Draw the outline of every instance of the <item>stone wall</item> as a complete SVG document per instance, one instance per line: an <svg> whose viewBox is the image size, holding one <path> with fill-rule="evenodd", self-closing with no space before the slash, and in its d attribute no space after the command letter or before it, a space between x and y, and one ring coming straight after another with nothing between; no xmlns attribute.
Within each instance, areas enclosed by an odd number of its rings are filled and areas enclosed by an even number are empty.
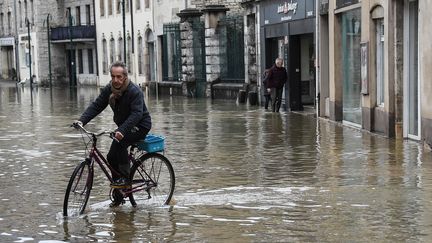
<svg viewBox="0 0 432 243"><path fill-rule="evenodd" d="M227 13L227 15L238 15L243 13L243 9L240 4L243 0L223 0L225 1L219 0L191 0L191 4L193 5L198 9L203 9L208 5L221 5L221 4L230 9Z"/></svg>

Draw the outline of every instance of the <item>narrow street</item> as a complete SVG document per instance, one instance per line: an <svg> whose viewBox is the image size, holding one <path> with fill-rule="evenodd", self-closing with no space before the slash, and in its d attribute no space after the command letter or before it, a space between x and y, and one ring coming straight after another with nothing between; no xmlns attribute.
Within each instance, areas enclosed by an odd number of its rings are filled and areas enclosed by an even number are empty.
<svg viewBox="0 0 432 243"><path fill-rule="evenodd" d="M79 133L69 126L98 94L97 87L34 89L32 97L28 86L19 88L12 82L0 82L0 180L0 242L50 241L81 242L95 241L106 242L351 242L430 242L432 238L432 154L424 152L421 145L414 141L388 139L378 135L343 126L336 123L299 114L266 112L263 107L238 104L231 100L194 99L183 97L145 97L153 122L152 132L166 137L166 156L173 164L176 175L176 185L173 204L166 207L133 209L128 203L116 209L109 208L109 185L99 168L95 169L95 180L86 213L78 218L63 218L61 214L64 194L70 174L84 155L84 145ZM115 129L109 108L85 127L90 130L98 131ZM109 137L101 140L101 149L106 152L110 143Z"/></svg>

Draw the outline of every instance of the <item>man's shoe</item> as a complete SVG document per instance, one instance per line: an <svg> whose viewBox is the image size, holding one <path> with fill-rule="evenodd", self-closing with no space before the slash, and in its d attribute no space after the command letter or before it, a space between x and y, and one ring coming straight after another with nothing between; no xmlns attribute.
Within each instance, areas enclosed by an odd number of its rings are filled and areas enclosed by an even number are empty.
<svg viewBox="0 0 432 243"><path fill-rule="evenodd" d="M128 188L130 187L130 183L128 179L124 178L120 178L116 180L112 183L111 182L111 187L114 188Z"/></svg>
<svg viewBox="0 0 432 243"><path fill-rule="evenodd" d="M125 201L123 200L119 201L114 201L109 204L109 207L112 208L117 207L125 203Z"/></svg>

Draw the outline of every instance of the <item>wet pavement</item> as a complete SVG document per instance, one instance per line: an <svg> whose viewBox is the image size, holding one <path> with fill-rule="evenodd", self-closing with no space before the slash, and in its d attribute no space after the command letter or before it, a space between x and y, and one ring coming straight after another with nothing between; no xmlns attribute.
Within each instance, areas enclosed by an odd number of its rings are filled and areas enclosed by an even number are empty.
<svg viewBox="0 0 432 243"><path fill-rule="evenodd" d="M152 115L154 133L166 136L166 156L172 161L176 174L176 186L173 205L165 207L141 207L134 209L127 205L114 209L108 207L109 186L99 168L95 170L96 178L86 213L79 218L63 218L61 213L64 193L70 175L76 165L84 156L84 148L80 134L68 126L98 94L98 88L88 87L71 90L67 88L35 89L31 100L29 87L17 87L13 84L2 82L0 86L0 212L0 242L22 242L29 241L52 242L60 241L71 242L97 241L106 242L330 242L430 242L432 238L432 154L423 152L421 144L411 141L397 141L300 114L267 112L261 107L238 105L231 101L169 97L148 97L146 101ZM108 109L85 127L94 131L113 129L112 112ZM102 151L107 151L110 141L106 137L101 144Z"/></svg>

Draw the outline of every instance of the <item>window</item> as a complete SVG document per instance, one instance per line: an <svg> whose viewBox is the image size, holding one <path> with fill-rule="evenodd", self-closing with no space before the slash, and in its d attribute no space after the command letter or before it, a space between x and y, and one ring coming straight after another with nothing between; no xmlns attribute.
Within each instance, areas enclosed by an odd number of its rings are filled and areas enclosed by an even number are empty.
<svg viewBox="0 0 432 243"><path fill-rule="evenodd" d="M88 66L89 74L93 74L94 72L93 54L93 50L89 48L88 51Z"/></svg>
<svg viewBox="0 0 432 243"><path fill-rule="evenodd" d="M91 10L90 5L86 5L85 8L86 6L86 25L91 25Z"/></svg>
<svg viewBox="0 0 432 243"><path fill-rule="evenodd" d="M113 8L112 1L114 0L108 0L108 15L112 15L113 13Z"/></svg>
<svg viewBox="0 0 432 243"><path fill-rule="evenodd" d="M0 34L4 34L4 14L2 13L0 13Z"/></svg>
<svg viewBox="0 0 432 243"><path fill-rule="evenodd" d="M24 5L25 19L28 19L28 9L27 0L24 0Z"/></svg>
<svg viewBox="0 0 432 243"><path fill-rule="evenodd" d="M380 106L384 106L385 87L384 80L384 60L385 62L384 55L384 22L382 18L381 19L377 19L375 22L376 30L376 73L377 95L377 105Z"/></svg>
<svg viewBox="0 0 432 243"><path fill-rule="evenodd" d="M103 64L102 68L103 74L106 74L108 71L108 50L107 43L106 39L103 39L102 43L103 55Z"/></svg>
<svg viewBox="0 0 432 243"><path fill-rule="evenodd" d="M83 56L82 49L78 49L78 70L81 75L83 72Z"/></svg>
<svg viewBox="0 0 432 243"><path fill-rule="evenodd" d="M122 0L117 0L116 2L118 3L116 5L117 9L116 13L119 14L121 13L122 9Z"/></svg>
<svg viewBox="0 0 432 243"><path fill-rule="evenodd" d="M341 49L340 56L342 63L340 69L342 73L342 98L343 106L342 113L344 122L349 122L358 126L362 121L361 88L357 81L361 80L361 76L360 72L361 62L360 44L361 40L361 9L355 9L345 12L343 12L340 17L341 25L341 34L342 32L340 49Z"/></svg>
<svg viewBox="0 0 432 243"><path fill-rule="evenodd" d="M150 30L148 30L146 34L147 42L147 54L146 59L147 57L148 66L146 67L147 79L148 80L155 80L155 65L154 46L154 36L152 31Z"/></svg>
<svg viewBox="0 0 432 243"><path fill-rule="evenodd" d="M132 38L130 37L128 37L127 40L127 59L128 73L133 73L133 67L131 57Z"/></svg>
<svg viewBox="0 0 432 243"><path fill-rule="evenodd" d="M100 0L100 16L105 16L105 0Z"/></svg>
<svg viewBox="0 0 432 243"><path fill-rule="evenodd" d="M148 0L144 0L144 8L146 9L150 8L150 1Z"/></svg>
<svg viewBox="0 0 432 243"><path fill-rule="evenodd" d="M111 38L110 41L110 64L114 62L115 58L115 42L114 38Z"/></svg>
<svg viewBox="0 0 432 243"><path fill-rule="evenodd" d="M136 8L136 10L140 10L141 8L141 0L136 0L135 4Z"/></svg>
<svg viewBox="0 0 432 243"><path fill-rule="evenodd" d="M31 22L34 26L35 15L34 12L35 14L33 0L30 0L31 14Z"/></svg>
<svg viewBox="0 0 432 243"><path fill-rule="evenodd" d="M19 14L18 12L19 18L19 24L20 28L24 27L22 25L22 4L20 0L19 2Z"/></svg>
<svg viewBox="0 0 432 243"><path fill-rule="evenodd" d="M80 6L78 6L76 7L75 16L76 16L75 18L76 20L75 19L76 26L80 26L81 24L81 19Z"/></svg>
<svg viewBox="0 0 432 243"><path fill-rule="evenodd" d="M122 61L124 61L124 52L123 39L120 37L118 40L118 53L117 60Z"/></svg>
<svg viewBox="0 0 432 243"><path fill-rule="evenodd" d="M143 43L143 39L140 35L138 38L138 43L137 47L138 51L138 74L142 75L143 73Z"/></svg>
<svg viewBox="0 0 432 243"><path fill-rule="evenodd" d="M12 31L11 26L11 12L8 12L8 32L11 36L12 32L10 31Z"/></svg>
<svg viewBox="0 0 432 243"><path fill-rule="evenodd" d="M129 5L129 0L124 0L125 6L125 12L129 12L129 8L130 10Z"/></svg>

